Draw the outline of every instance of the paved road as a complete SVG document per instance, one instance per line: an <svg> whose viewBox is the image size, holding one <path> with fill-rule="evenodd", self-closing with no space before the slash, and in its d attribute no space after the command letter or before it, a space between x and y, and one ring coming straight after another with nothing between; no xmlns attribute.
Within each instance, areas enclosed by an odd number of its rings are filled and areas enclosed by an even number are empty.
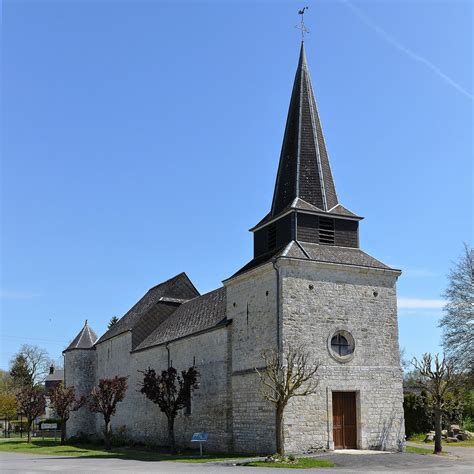
<svg viewBox="0 0 474 474"><path fill-rule="evenodd" d="M294 469L253 468L240 466L225 466L221 464L194 464L163 462L150 462L115 459L78 458L9 453L0 453L0 464L2 474L19 473L26 474L35 473L54 472L67 474L72 473L170 473L211 473L246 474L272 472L276 474L295 474L295 472L319 472L326 471L332 474L342 474L363 472L380 473L402 473L473 472L473 465L470 460L445 457L401 453L393 454L333 454L321 456L321 459L328 459L336 463L337 468L298 471Z"/></svg>

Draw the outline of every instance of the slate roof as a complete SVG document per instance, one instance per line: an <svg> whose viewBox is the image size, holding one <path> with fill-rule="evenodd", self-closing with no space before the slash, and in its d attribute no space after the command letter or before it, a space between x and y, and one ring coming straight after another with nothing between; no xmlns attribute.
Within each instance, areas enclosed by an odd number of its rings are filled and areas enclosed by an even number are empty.
<svg viewBox="0 0 474 474"><path fill-rule="evenodd" d="M271 216L276 216L289 205L296 198L300 198L309 204L322 210L327 211L337 205L338 201L318 112L306 59L303 42L301 46L298 66L295 77L288 114L271 211Z"/></svg>
<svg viewBox="0 0 474 474"><path fill-rule="evenodd" d="M292 203L287 206L280 212L276 215L274 215L270 212L249 231L254 231L261 226L272 220L277 218L292 210L297 210L306 211L309 213L313 213L325 215L332 214L336 216L352 217L352 218L361 220L362 218L346 208L340 204L338 204L328 211L324 211L308 203L300 198L295 198Z"/></svg>
<svg viewBox="0 0 474 474"><path fill-rule="evenodd" d="M301 246L309 256L309 259L313 261L351 265L374 268L391 270L391 268L358 248L341 247L326 245L322 245L311 243L300 242Z"/></svg>
<svg viewBox="0 0 474 474"><path fill-rule="evenodd" d="M89 326L86 319L84 326L78 334L70 344L63 352L78 349L91 349L94 345L98 338L96 334Z"/></svg>
<svg viewBox="0 0 474 474"><path fill-rule="evenodd" d="M390 267L377 260L358 248L341 247L296 241L292 241L283 248L280 248L262 255L253 259L229 278L234 277L276 259L281 257L302 259L319 262L349 265L371 268L394 270Z"/></svg>
<svg viewBox="0 0 474 474"><path fill-rule="evenodd" d="M282 253L286 246L284 246L270 251L254 258L232 275L231 278L235 276L239 275L259 266L269 262L274 258Z"/></svg>
<svg viewBox="0 0 474 474"><path fill-rule="evenodd" d="M64 380L64 369L54 369L54 372L47 375L46 379L45 377L45 382L49 382L62 381Z"/></svg>
<svg viewBox="0 0 474 474"><path fill-rule="evenodd" d="M332 209L328 211L332 214L340 215L344 216L353 217L358 219L362 219L362 218L346 208L340 204L338 204Z"/></svg>
<svg viewBox="0 0 474 474"><path fill-rule="evenodd" d="M138 325L137 331L140 333L135 340L136 344L148 329L150 331L173 311L168 312L169 306L165 306L174 304L173 309L181 302L194 298L200 294L185 273L183 272L152 288L111 328L96 342L99 343L133 329Z"/></svg>
<svg viewBox="0 0 474 474"><path fill-rule="evenodd" d="M173 340L187 336L222 325L227 324L226 313L226 289L223 287L206 294L195 298L184 303L177 308L174 313L156 328L135 350L141 350Z"/></svg>

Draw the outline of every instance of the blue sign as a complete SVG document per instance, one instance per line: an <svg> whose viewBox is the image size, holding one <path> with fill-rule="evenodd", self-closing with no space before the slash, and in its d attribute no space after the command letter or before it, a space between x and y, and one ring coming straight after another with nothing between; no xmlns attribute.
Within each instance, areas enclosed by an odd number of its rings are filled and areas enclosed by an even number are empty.
<svg viewBox="0 0 474 474"><path fill-rule="evenodd" d="M206 442L208 439L208 433L206 432L198 432L193 434L191 442Z"/></svg>

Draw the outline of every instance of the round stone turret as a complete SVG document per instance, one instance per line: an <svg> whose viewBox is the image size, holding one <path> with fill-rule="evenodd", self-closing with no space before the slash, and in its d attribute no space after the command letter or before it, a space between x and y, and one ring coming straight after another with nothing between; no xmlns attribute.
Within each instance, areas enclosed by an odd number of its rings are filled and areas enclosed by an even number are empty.
<svg viewBox="0 0 474 474"><path fill-rule="evenodd" d="M76 392L76 398L89 395L95 384L96 372L96 353L94 345L98 338L94 331L90 328L86 320L83 328L63 353L64 355L65 383L66 387L73 386ZM66 426L67 438L83 435L93 435L96 431L96 415L90 412L87 407L82 407L77 411L72 412Z"/></svg>

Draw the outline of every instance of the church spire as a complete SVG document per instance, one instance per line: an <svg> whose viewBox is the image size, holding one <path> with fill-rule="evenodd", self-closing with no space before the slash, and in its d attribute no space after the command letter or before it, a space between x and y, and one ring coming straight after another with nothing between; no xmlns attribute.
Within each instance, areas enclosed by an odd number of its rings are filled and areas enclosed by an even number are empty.
<svg viewBox="0 0 474 474"><path fill-rule="evenodd" d="M332 175L327 152L313 90L305 53L304 43L302 41L299 60L292 92L276 182L271 212L271 216L275 216L288 207L298 198L322 211L328 212L338 204L338 200Z"/></svg>

